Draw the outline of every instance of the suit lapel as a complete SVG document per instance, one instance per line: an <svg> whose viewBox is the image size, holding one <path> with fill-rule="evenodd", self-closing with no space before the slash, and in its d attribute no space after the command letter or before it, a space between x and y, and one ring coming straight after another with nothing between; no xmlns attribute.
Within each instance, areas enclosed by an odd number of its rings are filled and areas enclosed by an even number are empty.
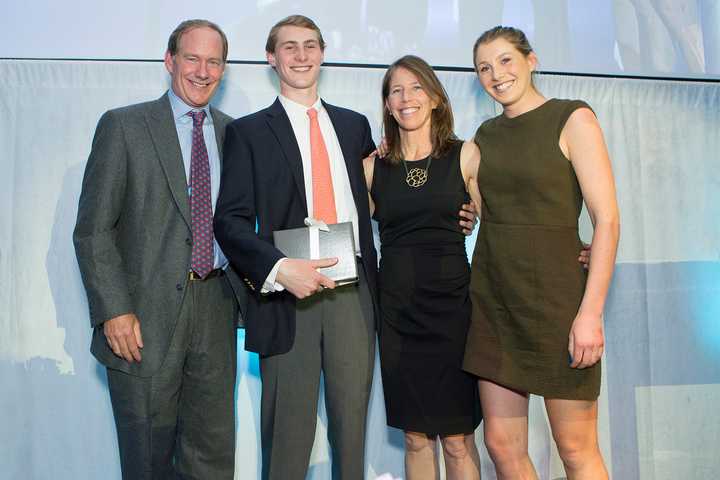
<svg viewBox="0 0 720 480"><path fill-rule="evenodd" d="M302 201L303 207L307 217L307 204L302 159L295 135L286 112L277 98L276 100L267 110L268 124L276 138L282 150L291 172Z"/></svg>
<svg viewBox="0 0 720 480"><path fill-rule="evenodd" d="M191 230L190 211L187 189L187 181L176 129L168 97L166 94L157 101L151 104L150 108L146 115L147 126L152 138L157 156L164 172L173 198L181 214L187 225Z"/></svg>
<svg viewBox="0 0 720 480"><path fill-rule="evenodd" d="M367 196L366 189L361 182L356 181L358 173L357 169L361 166L361 159L355 158L358 153L351 151L351 146L350 135L357 132L351 132L352 129L346 126L341 111L323 101L323 105L327 112L332 124L342 151L347 171L352 192L356 205L360 205L360 201Z"/></svg>

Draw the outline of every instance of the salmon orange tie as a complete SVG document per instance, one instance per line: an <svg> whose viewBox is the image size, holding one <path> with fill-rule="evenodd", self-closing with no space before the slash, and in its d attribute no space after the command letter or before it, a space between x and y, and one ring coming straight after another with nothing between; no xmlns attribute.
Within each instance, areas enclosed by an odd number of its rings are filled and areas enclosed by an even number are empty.
<svg viewBox="0 0 720 480"><path fill-rule="evenodd" d="M318 112L313 108L306 111L310 119L310 140L311 150L313 202L313 218L324 221L327 224L333 224L337 223L337 215L328 153L320 128L318 118Z"/></svg>

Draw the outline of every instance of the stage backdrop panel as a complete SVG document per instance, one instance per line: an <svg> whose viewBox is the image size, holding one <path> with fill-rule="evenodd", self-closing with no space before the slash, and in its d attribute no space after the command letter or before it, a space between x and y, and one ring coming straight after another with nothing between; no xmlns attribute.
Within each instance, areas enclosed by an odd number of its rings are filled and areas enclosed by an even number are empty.
<svg viewBox="0 0 720 480"><path fill-rule="evenodd" d="M592 105L605 132L617 180L623 228L617 268L606 312L607 350L600 404L600 444L614 479L686 478L704 479L720 469L716 446L720 440L720 426L715 417L720 385L720 177L717 154L720 149L720 88L718 84L540 75L537 86L549 97L583 98ZM10 61L0 61L0 164L5 182L0 191L0 382L4 387L0 400L0 479L119 479L119 462L105 373L89 353L90 331L86 301L71 242L82 176L97 119L108 108L159 97L169 86L167 73L160 62L120 62ZM259 373L257 357L241 350L238 358L236 479L259 479ZM384 72L378 69L327 68L321 78L321 92L326 101L356 109L369 117L376 140L380 137L380 82ZM278 89L273 71L265 65L230 65L215 104L233 116L242 116L272 103ZM403 477L402 433L386 426L377 364L369 417L367 479L386 471ZM453 101L458 135L468 139L483 120L499 113L470 73L439 73ZM563 477L540 398L531 398L530 452L543 480ZM312 480L330 479L324 408L321 404L310 476ZM485 479L496 478L478 430ZM589 241L589 223L584 215L582 234ZM243 330L238 332L239 348L244 342ZM467 241L471 253L474 236Z"/></svg>
<svg viewBox="0 0 720 480"><path fill-rule="evenodd" d="M327 42L326 61L362 64L388 64L403 54L416 53L435 65L471 67L473 63L471 47L482 32L499 24L516 26L524 30L540 57L542 70L565 72L618 73L650 76L720 78L720 4L715 0L605 0L583 1L552 0L247 0L236 2L208 0L201 3L189 0L158 1L128 0L113 3L82 0L6 2L0 21L0 28L12 41L0 43L0 57L91 59L156 59L165 46L168 34L181 20L189 18L207 18L220 24L227 33L230 43L229 59L265 61L264 48L268 32L273 24L290 14L302 13L314 19L321 29Z"/></svg>

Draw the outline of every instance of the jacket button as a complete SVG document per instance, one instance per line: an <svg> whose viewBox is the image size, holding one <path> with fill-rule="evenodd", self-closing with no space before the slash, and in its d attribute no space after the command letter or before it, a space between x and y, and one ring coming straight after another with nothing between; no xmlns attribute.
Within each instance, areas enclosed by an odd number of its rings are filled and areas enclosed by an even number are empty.
<svg viewBox="0 0 720 480"><path fill-rule="evenodd" d="M193 245L192 244L192 241L189 237L185 239L185 243L189 246Z"/></svg>
<svg viewBox="0 0 720 480"><path fill-rule="evenodd" d="M183 288L182 284L178 283L177 285L176 283L176 288L178 291L182 291L183 289Z"/></svg>

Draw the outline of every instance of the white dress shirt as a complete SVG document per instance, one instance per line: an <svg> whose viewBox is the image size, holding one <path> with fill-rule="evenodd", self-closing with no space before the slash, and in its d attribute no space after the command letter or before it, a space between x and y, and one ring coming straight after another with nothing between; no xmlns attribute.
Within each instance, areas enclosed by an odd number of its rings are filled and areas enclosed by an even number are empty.
<svg viewBox="0 0 720 480"><path fill-rule="evenodd" d="M337 136L330 118L319 97L310 108L279 95L279 99L289 118L301 155L306 196L307 210L312 217L313 209L312 168L310 138L310 119L307 112L311 107L318 111L318 120L323 138L328 152L338 223L352 221L356 251L359 252L358 216L351 188L345 161ZM280 264L285 259L281 259L274 266L264 283L262 291L266 292L279 291L285 289L275 281Z"/></svg>

